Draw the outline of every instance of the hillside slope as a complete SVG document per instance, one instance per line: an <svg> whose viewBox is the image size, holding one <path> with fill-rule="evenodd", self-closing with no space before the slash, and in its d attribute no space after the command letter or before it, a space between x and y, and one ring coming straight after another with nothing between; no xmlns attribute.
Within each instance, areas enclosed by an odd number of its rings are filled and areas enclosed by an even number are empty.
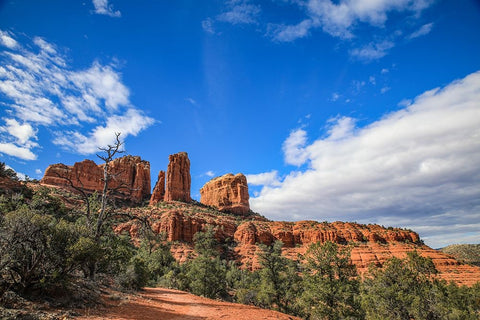
<svg viewBox="0 0 480 320"><path fill-rule="evenodd" d="M241 263L243 267L253 270L259 267L257 259L258 243L270 244L277 240L284 242L283 255L296 260L299 254L303 254L309 245L317 241L324 242L328 240L346 246L352 246L352 261L357 267L360 274L366 272L371 264L379 266L392 257L405 258L408 251L416 251L423 256L431 258L439 272L439 277L448 281L454 281L459 284L471 285L480 281L480 267L469 265L458 261L452 256L433 249L423 244L417 233L410 230L380 226L373 224L365 225L347 222L327 222L305 221L291 222L271 221L254 213L244 216L223 213L214 208L194 203L170 202L162 202L154 207L132 208L128 209L130 214L148 218L155 233L164 233L169 241L173 241L172 252L177 260L184 261L193 253L193 237L196 232L204 230L209 226L213 226L216 230L217 239L225 243L229 243L232 257ZM132 237L136 238L140 227L135 219L121 224L116 227L116 232L129 232Z"/></svg>
<svg viewBox="0 0 480 320"><path fill-rule="evenodd" d="M445 247L439 250L452 256L456 259L465 263L473 265L480 267L480 244L456 244Z"/></svg>

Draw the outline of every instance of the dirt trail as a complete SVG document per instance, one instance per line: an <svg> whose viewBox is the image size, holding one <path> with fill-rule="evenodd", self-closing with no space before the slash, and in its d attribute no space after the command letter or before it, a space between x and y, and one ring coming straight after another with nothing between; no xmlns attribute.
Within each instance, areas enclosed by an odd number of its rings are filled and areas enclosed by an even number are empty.
<svg viewBox="0 0 480 320"><path fill-rule="evenodd" d="M129 320L138 319L146 320L183 319L193 320L210 319L237 319L241 320L272 319L290 319L295 320L300 318L298 318L277 312L239 304L218 301L196 296L182 291L160 288L147 288L135 296L129 296L129 299L121 301L108 301L108 307L100 310L85 312L90 315L86 315L75 319L88 319L92 320L103 319Z"/></svg>

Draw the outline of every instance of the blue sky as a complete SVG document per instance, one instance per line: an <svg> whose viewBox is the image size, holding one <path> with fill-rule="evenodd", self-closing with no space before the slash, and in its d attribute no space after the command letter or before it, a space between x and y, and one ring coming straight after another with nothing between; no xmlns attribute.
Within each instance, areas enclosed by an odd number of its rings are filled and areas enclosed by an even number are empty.
<svg viewBox="0 0 480 320"><path fill-rule="evenodd" d="M192 196L198 200L200 187L211 178L230 172L246 174L249 182L252 208L271 219L286 220L353 221L413 228L430 246L437 247L453 243L479 243L480 232L480 3L473 0L446 1L420 0L316 0L142 1L101 0L85 1L0 1L0 159L18 172L39 179L49 164L61 162L69 164L88 158L96 160L97 147L110 143L115 131L123 132L127 152L151 162L152 186L159 170L166 170L169 154L186 151L191 159Z"/></svg>

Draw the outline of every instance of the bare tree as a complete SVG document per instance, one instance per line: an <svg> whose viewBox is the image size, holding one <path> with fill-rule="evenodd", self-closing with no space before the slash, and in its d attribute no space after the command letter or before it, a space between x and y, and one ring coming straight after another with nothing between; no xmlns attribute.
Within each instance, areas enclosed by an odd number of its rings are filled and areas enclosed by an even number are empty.
<svg viewBox="0 0 480 320"><path fill-rule="evenodd" d="M103 161L103 173L100 206L98 210L98 215L94 212L98 207L91 202L95 201L89 192L85 189L78 173L74 177L67 174L62 175L57 173L58 177L67 181L68 185L73 189L77 191L83 199L85 206L85 214L87 222L87 226L91 233L92 240L99 245L103 242L102 237L105 231L104 224L112 219L121 219L136 220L140 225L143 232L152 232L151 224L148 216L140 216L131 214L127 212L121 212L109 206L110 196L121 189L134 190L124 182L117 179L124 171L119 171L112 172L111 164L115 157L126 152L122 149L123 143L120 138L121 133L115 133L115 140L113 144L98 148L101 152L96 156ZM97 262L92 260L88 267L88 273L91 278L95 276L97 269Z"/></svg>
<svg viewBox="0 0 480 320"><path fill-rule="evenodd" d="M105 153L103 155L97 154L97 157L104 161L103 180L103 187L101 201L101 206L97 221L95 232L95 238L100 237L103 224L106 218L106 209L109 191L109 181L113 178L109 170L109 165L115 156L115 155L124 153L125 151L120 149L123 143L120 139L121 133L117 132L115 134L115 143L112 145L107 145L107 147L100 147L99 149Z"/></svg>

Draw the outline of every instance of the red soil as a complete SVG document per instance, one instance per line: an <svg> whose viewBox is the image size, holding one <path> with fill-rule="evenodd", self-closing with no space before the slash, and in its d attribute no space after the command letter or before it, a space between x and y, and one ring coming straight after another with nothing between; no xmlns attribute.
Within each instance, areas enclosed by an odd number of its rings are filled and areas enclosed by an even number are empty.
<svg viewBox="0 0 480 320"><path fill-rule="evenodd" d="M75 318L80 319L98 320L103 319L130 320L139 319L137 320L178 319L198 320L205 319L236 319L240 320L267 319L274 319L295 320L300 318L291 316L278 312L245 305L218 301L196 296L182 291L170 289L158 288L147 288L135 296L128 296L128 300L118 301L106 301L107 307L101 310L89 311L85 311L83 316Z"/></svg>

